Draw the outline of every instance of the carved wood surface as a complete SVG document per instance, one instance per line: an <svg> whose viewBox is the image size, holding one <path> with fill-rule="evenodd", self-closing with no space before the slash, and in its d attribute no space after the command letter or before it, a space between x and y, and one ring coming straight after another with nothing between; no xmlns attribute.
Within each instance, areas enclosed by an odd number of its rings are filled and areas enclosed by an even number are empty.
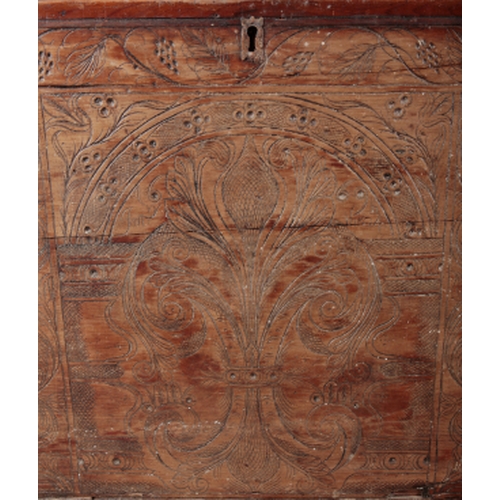
<svg viewBox="0 0 500 500"><path fill-rule="evenodd" d="M286 87L301 85L393 85L397 84L418 85L457 85L461 83L461 30L456 27L439 28L363 27L342 27L322 26L289 28L273 26L265 28L266 58L241 61L241 30L239 26L221 27L216 30L209 26L174 25L167 27L163 25L108 29L86 28L41 28L39 39L39 84L55 86L93 86L97 85L161 87L202 87L227 85L274 84Z"/></svg>
<svg viewBox="0 0 500 500"><path fill-rule="evenodd" d="M265 28L263 57L243 60L239 27L202 24L42 28L39 37L40 130L39 303L39 497L56 496L186 498L385 498L392 493L448 499L461 498L461 39L460 28L365 27Z"/></svg>

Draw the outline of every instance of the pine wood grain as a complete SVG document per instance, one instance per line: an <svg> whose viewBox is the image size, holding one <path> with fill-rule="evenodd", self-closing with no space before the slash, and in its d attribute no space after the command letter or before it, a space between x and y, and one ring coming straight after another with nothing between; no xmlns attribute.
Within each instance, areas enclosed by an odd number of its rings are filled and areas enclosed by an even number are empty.
<svg viewBox="0 0 500 500"><path fill-rule="evenodd" d="M461 498L461 26L335 26L326 22L283 27L263 17L261 53L248 54L248 35L238 24L212 20L96 26L44 26L39 33L40 190L39 417L39 497L146 498L387 498ZM117 3L122 10L106 11L107 17L141 17L134 4ZM40 2L40 18L48 18L60 8L56 2ZM83 3L89 16L101 15L107 3ZM186 3L168 4L177 18L188 14ZM197 16L207 16L207 3L193 4ZM244 9L246 5L229 2L226 14ZM78 17L77 10L67 10L67 18ZM324 3L310 3L309 14Z"/></svg>
<svg viewBox="0 0 500 500"><path fill-rule="evenodd" d="M324 16L376 16L461 17L461 2L457 0L441 0L437 2L423 2L419 0L372 0L368 1L356 0L348 2L340 0L227 0L223 1L211 0L192 1L188 0L162 0L155 2L148 0L86 0L75 2L64 0L39 0L39 19L69 20L74 19L100 19L175 18L179 19L188 18L232 18L256 16L264 16L270 18L298 18Z"/></svg>

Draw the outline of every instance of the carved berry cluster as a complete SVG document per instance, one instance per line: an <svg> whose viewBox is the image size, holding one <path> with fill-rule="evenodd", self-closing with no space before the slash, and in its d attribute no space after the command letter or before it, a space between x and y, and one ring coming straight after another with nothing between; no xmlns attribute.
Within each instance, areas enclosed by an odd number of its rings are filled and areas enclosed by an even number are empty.
<svg viewBox="0 0 500 500"><path fill-rule="evenodd" d="M305 70L314 54L313 52L299 52L294 55L290 56L286 58L282 65L286 76L296 76L301 74Z"/></svg>
<svg viewBox="0 0 500 500"><path fill-rule="evenodd" d="M156 140L152 139L147 142L140 141L136 141L133 146L135 151L133 157L133 161L137 162L141 160L145 162L150 161L153 157L153 151L157 146Z"/></svg>
<svg viewBox="0 0 500 500"><path fill-rule="evenodd" d="M174 47L174 42L171 40L167 41L164 37L160 40L157 40L155 44L155 54L158 58L161 64L165 66L169 70L177 74L179 73L177 66L178 66L177 55L176 51Z"/></svg>
<svg viewBox="0 0 500 500"><path fill-rule="evenodd" d="M266 118L266 113L264 109L256 106L254 103L250 102L246 103L244 108L238 108L234 113L234 118L238 121L244 120L248 123L254 122L256 120L262 120Z"/></svg>
<svg viewBox="0 0 500 500"><path fill-rule="evenodd" d="M39 52L38 59L38 76L39 82L44 82L47 76L51 74L54 64L51 53L49 52L42 51Z"/></svg>
<svg viewBox="0 0 500 500"><path fill-rule="evenodd" d="M188 130L192 129L197 134L201 132L204 124L210 123L210 116L202 114L199 110L195 108L186 114L183 124L184 128L188 129Z"/></svg>
<svg viewBox="0 0 500 500"><path fill-rule="evenodd" d="M408 107L411 103L411 98L408 94L404 94L397 98L392 98L387 101L386 105L387 109L392 115L393 119L399 119L403 117Z"/></svg>
<svg viewBox="0 0 500 500"><path fill-rule="evenodd" d="M428 43L426 40L422 39L417 42L415 47L417 51L416 58L420 60L423 65L431 69L434 68L437 73L438 69L440 63L439 56L436 51L436 46L432 42Z"/></svg>
<svg viewBox="0 0 500 500"><path fill-rule="evenodd" d="M117 105L116 100L112 97L107 96L103 95L97 95L92 98L91 102L92 106L98 109L98 112L101 117L106 118L110 116L113 112Z"/></svg>
<svg viewBox="0 0 500 500"><path fill-rule="evenodd" d="M309 110L305 108L301 108L300 112L298 116L295 114L291 114L289 118L290 123L295 124L299 130L303 130L309 127L315 128L317 124L317 119L309 115Z"/></svg>
<svg viewBox="0 0 500 500"><path fill-rule="evenodd" d="M390 172L385 172L383 176L385 182L383 188L384 191L389 194L395 196L400 196L401 192L403 181L400 177L394 175Z"/></svg>
<svg viewBox="0 0 500 500"><path fill-rule="evenodd" d="M367 152L364 147L365 139L363 136L359 136L354 139L348 138L344 139L344 145L347 150L347 155L351 157L358 156L366 156Z"/></svg>
<svg viewBox="0 0 500 500"><path fill-rule="evenodd" d="M82 154L79 158L79 162L83 171L88 174L94 171L96 167L101 161L101 156L100 152L96 151L93 154L87 153Z"/></svg>
<svg viewBox="0 0 500 500"><path fill-rule="evenodd" d="M101 183L100 186L101 193L98 197L98 201L101 203L105 203L108 199L116 197L118 193L118 180L115 176L111 175L106 180L106 181Z"/></svg>

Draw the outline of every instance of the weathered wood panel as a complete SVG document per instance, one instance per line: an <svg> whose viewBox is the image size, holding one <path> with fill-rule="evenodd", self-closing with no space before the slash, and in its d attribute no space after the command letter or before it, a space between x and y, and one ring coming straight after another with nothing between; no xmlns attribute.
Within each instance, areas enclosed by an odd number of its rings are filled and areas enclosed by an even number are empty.
<svg viewBox="0 0 500 500"><path fill-rule="evenodd" d="M461 458L460 156L461 44L459 27L410 28L353 26L282 29L264 23L262 54L245 54L246 37L237 26L184 25L41 29L39 55L42 220L40 244L42 276L50 276L50 290L42 284L40 310L51 319L41 330L41 496L131 497L137 495L161 498L228 497L384 498L391 493L449 498L460 498Z"/></svg>

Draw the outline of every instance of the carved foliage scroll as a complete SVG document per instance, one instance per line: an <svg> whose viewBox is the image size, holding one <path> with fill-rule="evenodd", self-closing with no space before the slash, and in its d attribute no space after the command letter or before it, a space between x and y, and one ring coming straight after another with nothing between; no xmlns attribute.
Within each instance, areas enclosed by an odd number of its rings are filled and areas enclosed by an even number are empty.
<svg viewBox="0 0 500 500"><path fill-rule="evenodd" d="M321 27L311 29L284 29L280 27L266 27L266 44L263 58L241 61L240 27L151 27L127 29L105 28L79 29L58 29L41 31L39 39L39 81L40 85L123 84L180 86L187 85L211 85L252 83L303 84L421 84L428 85L461 83L461 31L455 28L426 30L393 28L389 29Z"/></svg>

